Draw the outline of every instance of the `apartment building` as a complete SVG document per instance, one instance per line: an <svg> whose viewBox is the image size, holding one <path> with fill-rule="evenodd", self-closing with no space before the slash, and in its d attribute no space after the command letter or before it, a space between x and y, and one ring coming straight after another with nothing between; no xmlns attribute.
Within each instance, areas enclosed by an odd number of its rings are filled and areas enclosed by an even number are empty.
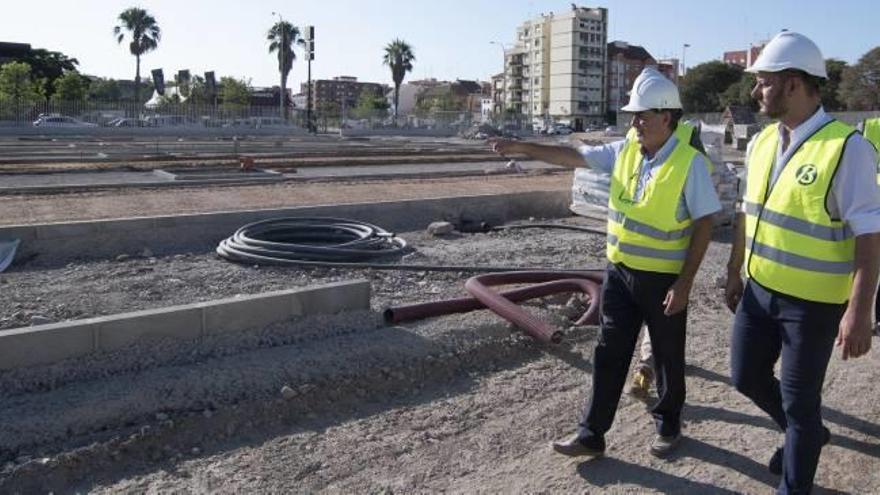
<svg viewBox="0 0 880 495"><path fill-rule="evenodd" d="M608 11L604 8L579 7L573 4L568 12L543 14L520 25L517 29L515 45L505 51L504 106L517 112L534 127L542 127L551 121L567 123L577 130L593 125L600 125L605 121L606 101L606 71Z"/></svg>
<svg viewBox="0 0 880 495"><path fill-rule="evenodd" d="M750 46L747 50L737 50L724 52L722 56L722 61L727 64L731 65L735 65L743 68L747 68L752 65L768 41L764 41Z"/></svg>
<svg viewBox="0 0 880 495"><path fill-rule="evenodd" d="M679 59L675 58L657 59L657 69L665 76L677 85L679 84L680 63Z"/></svg>
<svg viewBox="0 0 880 495"><path fill-rule="evenodd" d="M657 67L657 62L644 47L628 43L624 41L614 41L608 44L607 89L607 111L609 115L609 121L616 119L616 113L629 102L629 93L636 78L645 67Z"/></svg>
<svg viewBox="0 0 880 495"><path fill-rule="evenodd" d="M26 43L4 42L0 42L0 65L10 62L18 60L19 58L27 56L32 50L31 45Z"/></svg>
<svg viewBox="0 0 880 495"><path fill-rule="evenodd" d="M346 76L339 76L332 79L320 79L312 81L311 96L312 108L318 110L326 108L341 108L345 106L352 108L356 106L362 92L368 90L379 96L386 95L386 86L378 83L359 82L356 77ZM308 95L308 83L301 83L301 92Z"/></svg>

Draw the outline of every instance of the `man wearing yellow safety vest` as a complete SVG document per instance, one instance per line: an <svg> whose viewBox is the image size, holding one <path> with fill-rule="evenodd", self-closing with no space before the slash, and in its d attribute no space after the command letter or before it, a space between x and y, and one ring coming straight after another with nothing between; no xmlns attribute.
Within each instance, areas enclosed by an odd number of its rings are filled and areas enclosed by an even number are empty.
<svg viewBox="0 0 880 495"><path fill-rule="evenodd" d="M880 149L880 118L874 118L870 119L866 119L862 125L862 131L864 136L876 149Z"/></svg>
<svg viewBox="0 0 880 495"><path fill-rule="evenodd" d="M880 151L880 118L873 118L871 119L866 119L861 126L861 130L864 136L874 147L876 151ZM875 303L875 334L880 335L880 307L880 292L878 292ZM880 164L878 164L877 176L878 184L880 184Z"/></svg>
<svg viewBox="0 0 880 495"><path fill-rule="evenodd" d="M756 84L752 92L763 113L776 120L753 139L747 154L747 179L742 213L737 215L737 226L728 267L727 305L736 312L731 347L731 383L771 417L785 433L784 445L771 456L768 469L781 477L778 493L808 493L811 489L822 446L830 440L830 431L823 426L820 412L822 384L835 341L842 349L842 359L857 358L870 350L872 315L880 252L880 195L875 178L876 157L873 148L855 129L828 116L821 107L819 82L827 77L824 60L818 46L801 34L784 31L771 40L748 71L756 74ZM774 364L782 355L779 380L774 375ZM748 282L744 285L739 275L744 272Z"/></svg>
<svg viewBox="0 0 880 495"><path fill-rule="evenodd" d="M685 399L685 351L686 309L693 281L711 237L712 217L721 207L710 177L709 160L689 143L694 128L679 121L683 113L677 87L653 68L647 68L635 79L629 103L621 110L633 113L632 128L626 139L603 146L582 146L578 148L501 140L492 140L493 150L502 153L521 153L542 161L575 168L587 166L609 173L612 177L609 198L607 249L608 264L602 294L600 338L594 353L591 397L574 436L551 445L556 452L570 456L597 456L603 454L606 446L604 436L612 424L642 323L646 322L649 330L659 399L651 410L658 431L649 449L654 455L665 456L677 446L681 437L681 412Z"/></svg>

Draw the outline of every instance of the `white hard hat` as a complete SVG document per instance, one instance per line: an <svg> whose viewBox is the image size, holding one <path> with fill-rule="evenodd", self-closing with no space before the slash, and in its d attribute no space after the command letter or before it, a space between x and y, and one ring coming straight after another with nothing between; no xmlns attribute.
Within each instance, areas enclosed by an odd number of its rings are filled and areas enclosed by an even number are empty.
<svg viewBox="0 0 880 495"><path fill-rule="evenodd" d="M817 45L811 40L802 34L790 31L783 31L775 36L763 49L755 63L745 70L750 73L765 72L777 72L789 69L797 69L814 76L827 79L827 75L823 56Z"/></svg>
<svg viewBox="0 0 880 495"><path fill-rule="evenodd" d="M654 68L646 67L634 81L629 103L620 109L626 112L640 112L655 109L681 109L682 107L678 89L675 84Z"/></svg>

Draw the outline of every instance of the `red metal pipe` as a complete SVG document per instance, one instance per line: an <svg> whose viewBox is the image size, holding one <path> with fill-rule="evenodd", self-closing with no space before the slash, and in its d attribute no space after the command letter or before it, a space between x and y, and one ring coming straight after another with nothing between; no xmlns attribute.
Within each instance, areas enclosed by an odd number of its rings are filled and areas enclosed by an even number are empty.
<svg viewBox="0 0 880 495"><path fill-rule="evenodd" d="M520 302L559 293L572 292L584 292L589 296L591 303L587 311L577 320L576 325L595 324L598 320L598 305L591 302L599 300L599 285L589 279L575 280L577 286L573 286L571 279L562 279L505 291L499 294L511 302ZM397 323L442 315L467 312L486 308L483 303L472 297L461 297L452 299L390 307L385 309L383 316L386 323Z"/></svg>
<svg viewBox="0 0 880 495"><path fill-rule="evenodd" d="M572 283L574 287L581 287L584 278L595 286L595 281L602 281L602 276L597 272L581 272L577 274L561 274L557 272L504 272L502 273L486 274L470 278L465 284L466 290L487 307L499 315L518 326L532 336L540 341L558 343L562 338L562 332L554 328L525 311L490 288L491 286L515 283L526 283L545 282L562 278ZM594 314L598 311L598 297L593 297L588 312ZM572 275L580 277L574 279Z"/></svg>

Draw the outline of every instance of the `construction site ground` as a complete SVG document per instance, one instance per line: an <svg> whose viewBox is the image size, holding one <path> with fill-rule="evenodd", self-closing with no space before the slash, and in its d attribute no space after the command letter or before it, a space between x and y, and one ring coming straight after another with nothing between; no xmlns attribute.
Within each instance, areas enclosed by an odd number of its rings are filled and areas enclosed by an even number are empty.
<svg viewBox="0 0 880 495"><path fill-rule="evenodd" d="M47 366L0 373L0 493L243 493L582 492L771 493L778 483L765 464L783 438L769 419L729 385L728 355L732 315L723 304L718 279L725 271L729 232L718 230L693 288L689 313L685 442L668 461L647 453L654 429L645 403L623 396L604 459L567 459L551 452L549 442L573 433L589 389L592 353L598 328L570 323L584 309L582 301L556 296L525 306L567 332L563 345L539 344L486 310L385 326L380 311L390 305L464 295L463 283L471 273L285 268L231 264L208 252L130 256L57 265L38 258L0 274L0 330L27 325L36 317L54 322L348 279L367 278L373 286L372 312L314 317L235 336L215 337L189 342L161 342ZM519 175L166 189L113 189L68 194L0 196L4 225L106 218L525 191L567 189L572 177L568 174ZM835 352L825 382L823 413L833 439L823 451L816 479L818 493L880 493L880 354L875 350L869 357L843 362ZM563 230L528 229L434 237L419 231L402 234L416 250L405 260L410 263L565 268L602 268L604 255L603 236ZM600 227L602 223L582 218L555 220Z"/></svg>

